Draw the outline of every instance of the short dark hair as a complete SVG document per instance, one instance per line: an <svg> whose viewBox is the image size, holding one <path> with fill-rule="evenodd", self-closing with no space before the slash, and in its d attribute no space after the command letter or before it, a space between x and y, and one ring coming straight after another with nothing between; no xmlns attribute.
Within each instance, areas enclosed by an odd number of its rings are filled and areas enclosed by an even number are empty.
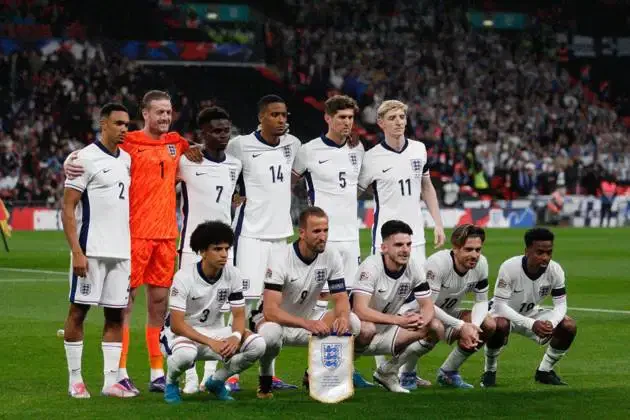
<svg viewBox="0 0 630 420"><path fill-rule="evenodd" d="M338 111L349 109L353 109L355 115L359 110L357 102L352 98L348 96L344 95L335 95L328 99L325 103L325 113L330 116L334 116Z"/></svg>
<svg viewBox="0 0 630 420"><path fill-rule="evenodd" d="M463 224L455 228L451 235L451 243L454 247L461 248L466 242L468 238L477 237L481 239L482 243L485 241L485 232L483 228L476 226L472 224Z"/></svg>
<svg viewBox="0 0 630 420"><path fill-rule="evenodd" d="M281 103L286 104L285 100L279 96L277 95L272 94L270 95L266 95L261 98L260 99L257 104L258 112L260 113L264 111L269 104L276 103Z"/></svg>
<svg viewBox="0 0 630 420"><path fill-rule="evenodd" d="M328 216L322 208L314 206L309 206L301 211L299 218L299 227L305 229L308 218L312 216L319 217L324 217L328 218Z"/></svg>
<svg viewBox="0 0 630 420"><path fill-rule="evenodd" d="M528 249L534 242L539 241L549 241L554 242L554 234L549 230L545 228L534 228L527 231L524 236L525 244Z"/></svg>
<svg viewBox="0 0 630 420"><path fill-rule="evenodd" d="M222 119L230 120L230 115L223 108L215 106L207 107L200 111L197 117L197 126L200 127L214 120L224 120Z"/></svg>
<svg viewBox="0 0 630 420"><path fill-rule="evenodd" d="M398 220L388 220L381 228L381 236L383 241L393 235L400 233L408 234L413 236L413 231L411 227L406 223L402 221Z"/></svg>
<svg viewBox="0 0 630 420"><path fill-rule="evenodd" d="M110 113L118 111L129 113L128 109L123 105L119 103L107 103L101 108L100 113L100 118L102 119L107 118L112 114Z"/></svg>
<svg viewBox="0 0 630 420"><path fill-rule="evenodd" d="M171 100L171 96L167 92L158 90L151 90L144 95L142 101L142 108L147 110L150 106L152 101L163 100Z"/></svg>
<svg viewBox="0 0 630 420"><path fill-rule="evenodd" d="M231 247L234 241L234 234L230 226L220 221L207 221L197 226L197 227L193 232L190 239L190 248L196 253L206 250L209 246L227 243Z"/></svg>

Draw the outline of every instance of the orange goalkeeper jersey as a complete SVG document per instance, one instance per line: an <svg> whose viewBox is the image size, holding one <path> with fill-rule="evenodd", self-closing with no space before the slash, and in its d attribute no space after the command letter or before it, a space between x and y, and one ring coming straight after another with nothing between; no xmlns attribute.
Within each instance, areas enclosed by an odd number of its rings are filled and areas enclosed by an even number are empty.
<svg viewBox="0 0 630 420"><path fill-rule="evenodd" d="M175 132L166 133L158 140L152 139L142 131L132 131L127 134L124 143L119 146L131 155L130 218L130 230L132 238L151 239L175 239L178 234L176 219L176 193L175 188L178 162L182 153L190 147L187 140Z"/></svg>

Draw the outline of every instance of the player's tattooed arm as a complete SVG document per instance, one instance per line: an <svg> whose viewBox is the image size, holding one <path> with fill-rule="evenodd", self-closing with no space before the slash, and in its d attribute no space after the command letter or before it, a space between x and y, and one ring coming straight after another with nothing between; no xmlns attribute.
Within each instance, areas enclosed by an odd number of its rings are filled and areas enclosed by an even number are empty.
<svg viewBox="0 0 630 420"><path fill-rule="evenodd" d="M184 156L191 161L195 163L200 163L204 160L203 159L202 149L200 145L193 144L184 152Z"/></svg>

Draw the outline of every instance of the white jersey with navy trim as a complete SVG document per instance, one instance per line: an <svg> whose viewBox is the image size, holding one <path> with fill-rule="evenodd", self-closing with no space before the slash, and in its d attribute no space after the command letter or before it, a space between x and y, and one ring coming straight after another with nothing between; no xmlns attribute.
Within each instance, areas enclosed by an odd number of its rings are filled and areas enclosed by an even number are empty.
<svg viewBox="0 0 630 420"><path fill-rule="evenodd" d="M244 307L245 303L243 295L242 277L239 270L235 267L227 265L222 269L217 278L209 278L204 275L201 266L202 262L183 267L175 274L170 291L169 306L171 310L181 311L185 313L185 320L188 325L195 327L203 327L211 329L223 328L221 307L228 301L231 307Z"/></svg>
<svg viewBox="0 0 630 420"><path fill-rule="evenodd" d="M293 167L295 174L305 177L310 204L322 208L327 214L329 218L329 232L328 241L354 241L359 239L357 211L357 193L358 179L365 151L360 143L352 149L347 142L340 145L323 135L303 145L299 151Z"/></svg>
<svg viewBox="0 0 630 420"><path fill-rule="evenodd" d="M340 256L335 250L327 248L312 261L306 261L299 251L298 240L292 244L287 244L283 251L270 256L267 272L265 278L265 289L282 292L282 302L280 306L283 310L295 316L309 319L315 307L320 294L326 284L330 294L346 292L342 260Z"/></svg>
<svg viewBox="0 0 630 420"><path fill-rule="evenodd" d="M425 264L426 276L430 286L435 306L439 307L448 313L450 313L459 308L465 295L472 292L482 295L487 301L488 281L488 265L486 257L481 255L475 268L469 270L463 274L458 272L455 268L454 257L451 250L445 249L432 254L427 260Z"/></svg>
<svg viewBox="0 0 630 420"><path fill-rule="evenodd" d="M66 179L64 188L72 188L82 193L80 201L75 209L75 213L80 246L87 257L130 259L129 197L131 159L128 153L120 149L114 156L99 140L81 149L78 153L77 162L85 168L83 174L73 179Z"/></svg>
<svg viewBox="0 0 630 420"><path fill-rule="evenodd" d="M393 150L384 140L365 153L364 159L359 178L359 188L365 190L371 185L373 189L375 205L374 223L372 231L372 253L376 253L382 242L380 231L383 224L390 220L400 220L408 224L413 230L413 245L421 245L425 243L423 214L421 208L421 193L422 179L429 176L427 164L427 153L425 145L418 141L405 139L405 144L400 152Z"/></svg>
<svg viewBox="0 0 630 420"><path fill-rule="evenodd" d="M382 313L397 314L409 295L413 293L417 300L431 296L430 287L426 280L424 269L414 259L410 259L408 264L399 272L395 273L391 272L386 268L383 254L379 254L368 256L361 264L357 272L352 294L358 293L367 295L371 297L369 304L370 308Z"/></svg>
<svg viewBox="0 0 630 420"><path fill-rule="evenodd" d="M216 220L231 225L231 211L232 197L241 169L241 162L232 156L226 154L223 160L217 161L204 152L204 157L201 163L194 163L184 156L181 156L178 168L178 176L181 181L181 210L183 218L182 228L180 234L180 241L179 252L193 253L190 247L190 237L197 226L206 221Z"/></svg>
<svg viewBox="0 0 630 420"><path fill-rule="evenodd" d="M564 271L556 261L550 261L546 269L533 278L528 276L524 268L527 262L525 256L520 255L511 258L502 263L499 269L498 278L495 287L493 301L501 300L522 316L529 317L536 312L538 304L546 297L551 295L554 300L566 298L565 277Z"/></svg>
<svg viewBox="0 0 630 420"><path fill-rule="evenodd" d="M242 162L242 181L240 194L246 197L246 202L239 208L235 223L235 235L259 239L280 239L290 237L293 233L293 227L290 214L291 200L291 176L292 166L301 144L297 138L289 134L282 135L278 145L272 146L264 142L259 131L250 134L237 137L229 141L226 152Z"/></svg>

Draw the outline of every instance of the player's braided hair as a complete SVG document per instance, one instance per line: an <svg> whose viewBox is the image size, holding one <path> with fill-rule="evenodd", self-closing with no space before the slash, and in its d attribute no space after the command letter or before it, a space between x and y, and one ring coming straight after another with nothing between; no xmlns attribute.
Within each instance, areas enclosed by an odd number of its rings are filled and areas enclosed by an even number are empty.
<svg viewBox="0 0 630 420"><path fill-rule="evenodd" d="M457 248L461 248L466 242L468 238L477 237L481 239L482 243L485 241L485 232L483 228L476 226L472 224L464 224L455 228L451 235L451 244Z"/></svg>
<svg viewBox="0 0 630 420"><path fill-rule="evenodd" d="M207 221L197 226L191 235L190 242L191 249L196 253L206 250L209 246L214 245L227 244L231 247L234 241L234 234L230 226L220 221Z"/></svg>

